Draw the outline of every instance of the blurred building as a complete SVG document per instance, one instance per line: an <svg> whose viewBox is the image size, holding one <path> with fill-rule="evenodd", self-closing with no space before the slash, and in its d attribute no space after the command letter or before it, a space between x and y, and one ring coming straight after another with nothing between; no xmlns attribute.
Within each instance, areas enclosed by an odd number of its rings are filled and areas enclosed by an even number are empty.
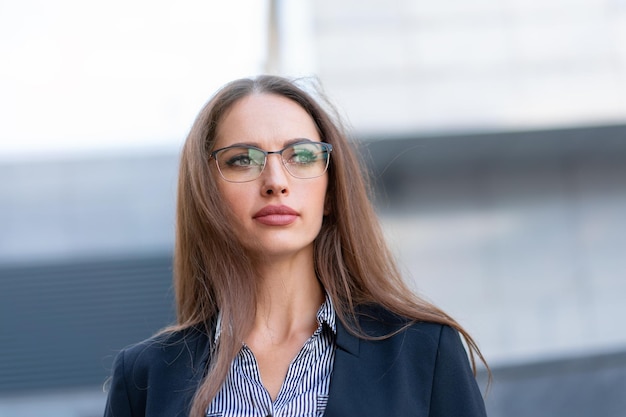
<svg viewBox="0 0 626 417"><path fill-rule="evenodd" d="M363 156L371 170L376 202L391 244L413 287L456 317L475 336L493 368L495 377L487 402L490 416L622 416L626 407L626 331L620 319L626 315L626 109L626 5L622 2L454 1L343 1L274 2L276 39L269 66L282 73L315 72L353 129ZM173 321L171 273L177 157L176 153L134 155L7 163L0 167L0 417L36 415L89 417L101 415L105 397L102 391L114 355L120 348L146 337Z"/></svg>

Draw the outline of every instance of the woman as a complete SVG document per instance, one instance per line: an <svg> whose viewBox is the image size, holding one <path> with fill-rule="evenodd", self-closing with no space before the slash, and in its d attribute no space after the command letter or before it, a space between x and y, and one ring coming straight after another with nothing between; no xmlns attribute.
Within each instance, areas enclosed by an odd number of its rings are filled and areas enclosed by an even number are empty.
<svg viewBox="0 0 626 417"><path fill-rule="evenodd" d="M182 152L179 175L174 273L178 323L148 340L122 351L116 359L105 416L358 416L485 416L483 401L472 372L475 354L485 362L472 338L450 316L411 293L404 284L385 243L367 193L366 179L344 133L323 107L295 83L273 75L234 81L218 92L201 111L190 132ZM470 349L471 367L458 333L464 337Z"/></svg>

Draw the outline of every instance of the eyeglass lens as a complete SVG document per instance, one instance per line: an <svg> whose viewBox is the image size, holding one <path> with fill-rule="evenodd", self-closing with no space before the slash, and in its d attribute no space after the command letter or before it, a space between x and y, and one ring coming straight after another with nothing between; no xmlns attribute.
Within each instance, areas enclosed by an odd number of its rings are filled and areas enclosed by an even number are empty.
<svg viewBox="0 0 626 417"><path fill-rule="evenodd" d="M253 180L259 177L265 166L268 154L276 153L280 154L283 165L292 176L304 179L317 177L323 175L327 168L328 162L329 145L318 142L303 142L290 145L280 151L274 152L266 152L255 147L247 146L230 147L218 151L215 156L220 173L225 180L233 182L244 182Z"/></svg>

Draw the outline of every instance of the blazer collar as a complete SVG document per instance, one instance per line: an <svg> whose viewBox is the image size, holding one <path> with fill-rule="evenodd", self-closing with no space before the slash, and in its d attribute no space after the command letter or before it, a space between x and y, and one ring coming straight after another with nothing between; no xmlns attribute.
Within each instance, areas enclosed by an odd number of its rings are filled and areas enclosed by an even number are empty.
<svg viewBox="0 0 626 417"><path fill-rule="evenodd" d="M362 364L360 359L361 339L350 333L341 320L337 320L337 332L335 357L329 390L328 400L326 409L323 415L325 417L343 417L351 415L359 415L354 413L354 405L359 403L362 390L359 389L359 385L367 382L358 377Z"/></svg>
<svg viewBox="0 0 626 417"><path fill-rule="evenodd" d="M341 320L337 320L336 327L337 331L336 342L337 348L346 352L354 356L359 356L360 348L360 343L361 339L355 336L346 328Z"/></svg>
<svg viewBox="0 0 626 417"><path fill-rule="evenodd" d="M201 324L194 326L194 330L199 333L199 334L195 348L195 355L192 357L199 358L198 366L196 369L196 377L202 378L206 375L215 344L214 342L216 329L215 319L213 319L211 323L207 326Z"/></svg>

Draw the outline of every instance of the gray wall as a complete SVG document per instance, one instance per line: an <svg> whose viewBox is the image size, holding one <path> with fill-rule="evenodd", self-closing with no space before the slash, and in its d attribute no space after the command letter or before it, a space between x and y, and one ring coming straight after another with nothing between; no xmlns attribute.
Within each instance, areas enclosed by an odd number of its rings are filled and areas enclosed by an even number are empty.
<svg viewBox="0 0 626 417"><path fill-rule="evenodd" d="M487 401L492 416L530 415L615 416L612 410L623 405L619 392L626 390L623 361L626 337L620 318L625 316L626 294L624 287L626 221L626 126L609 126L583 129L453 136L388 138L364 141L360 147L371 168L376 186L376 203L392 246L413 287L454 315L476 338L494 369L495 381ZM177 156L173 155L147 155L0 165L0 280L3 290L0 299L0 353L0 415L99 415L104 399L101 389L114 352L155 332L172 320L171 257ZM558 396L541 396L536 386L561 386ZM88 335L86 346L73 342L78 335ZM80 366L71 368L72 359L79 360ZM577 399L565 405L564 397ZM586 396L577 394L583 386Z"/></svg>
<svg viewBox="0 0 626 417"><path fill-rule="evenodd" d="M389 237L416 289L447 309L475 334L493 363L506 363L626 348L626 330L620 320L626 316L626 219L626 129L622 126L502 134L420 138L411 140L386 140L370 145L370 154L379 156L376 161L387 196L380 204Z"/></svg>
<svg viewBox="0 0 626 417"><path fill-rule="evenodd" d="M28 263L79 258L123 257L170 250L173 241L175 196L177 169L177 154L154 154L147 153L131 156L116 155L6 163L0 165L0 264Z"/></svg>

